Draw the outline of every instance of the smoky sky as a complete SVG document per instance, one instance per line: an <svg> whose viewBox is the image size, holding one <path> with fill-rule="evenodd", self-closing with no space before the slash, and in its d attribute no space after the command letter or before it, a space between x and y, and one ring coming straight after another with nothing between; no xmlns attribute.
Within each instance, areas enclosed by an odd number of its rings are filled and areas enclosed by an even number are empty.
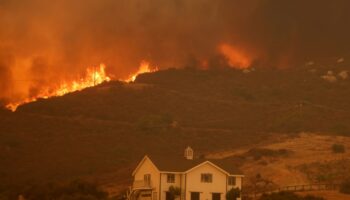
<svg viewBox="0 0 350 200"><path fill-rule="evenodd" d="M30 94L31 92L59 81L73 78L84 71L87 67L105 63L108 67L108 72L114 78L124 78L136 70L142 60L147 60L159 68L182 67L194 64L193 60L212 60L220 57L217 46L223 43L231 45L250 56L258 67L266 67L293 66L297 63L317 57L341 56L350 53L350 1L346 0L211 0L64 0L52 1L30 0L0 0L0 98L4 101Z"/></svg>

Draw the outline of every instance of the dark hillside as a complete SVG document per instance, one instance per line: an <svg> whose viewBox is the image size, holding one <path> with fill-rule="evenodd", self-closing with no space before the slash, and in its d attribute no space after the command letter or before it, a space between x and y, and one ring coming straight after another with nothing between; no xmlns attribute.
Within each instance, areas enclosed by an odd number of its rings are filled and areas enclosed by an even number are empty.
<svg viewBox="0 0 350 200"><path fill-rule="evenodd" d="M147 152L159 154L181 154L184 147L191 144L199 155L206 152L227 149L255 143L273 134L286 133L296 133L304 131L349 135L350 113L350 83L348 78L342 79L337 74L346 69L346 65L331 69L337 78L334 83L321 78L330 69L319 67L316 71L311 67L307 67L283 70L265 69L244 72L230 69L217 70L171 69L139 76L135 83L111 82L64 96L39 101L21 106L16 113L0 111L0 177L3 185L42 181L73 179L79 177L98 177L102 174L116 173L119 181L129 178L129 172L141 156ZM128 171L128 173L118 174L118 170Z"/></svg>
<svg viewBox="0 0 350 200"><path fill-rule="evenodd" d="M276 132L321 131L331 131L336 126L345 126L346 122L342 122L345 117L349 115L350 105L349 80L339 80L335 83L331 83L321 78L322 74L328 72L320 70L316 73L309 72L307 68L300 69L278 70L259 70L247 73L235 70L213 70L201 71L192 69L182 70L168 70L139 76L136 83L128 84L113 82L62 97L37 102L20 107L18 113L31 113L65 117L81 117L122 122L134 124L151 115L166 115L182 126L218 129L233 129L241 131Z"/></svg>

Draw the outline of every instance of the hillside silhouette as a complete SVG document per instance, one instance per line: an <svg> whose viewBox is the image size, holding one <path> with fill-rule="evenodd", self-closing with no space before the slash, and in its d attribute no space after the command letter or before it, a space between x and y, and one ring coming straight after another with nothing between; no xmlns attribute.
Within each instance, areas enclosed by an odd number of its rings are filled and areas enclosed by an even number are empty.
<svg viewBox="0 0 350 200"><path fill-rule="evenodd" d="M134 165L145 153L162 154L181 154L184 147L191 144L198 156L208 152L236 148L256 143L273 135L288 133L292 135L301 132L314 132L350 136L350 94L349 79L344 75L348 68L344 62L331 67L313 65L287 69L252 69L243 71L231 69L218 69L200 70L191 68L179 69L171 69L140 75L133 84L114 81L63 96L46 99L20 106L16 112L12 113L4 110L0 112L0 174L2 187L35 182L69 180L84 177L98 177L102 174L115 173L119 181L127 180Z"/></svg>

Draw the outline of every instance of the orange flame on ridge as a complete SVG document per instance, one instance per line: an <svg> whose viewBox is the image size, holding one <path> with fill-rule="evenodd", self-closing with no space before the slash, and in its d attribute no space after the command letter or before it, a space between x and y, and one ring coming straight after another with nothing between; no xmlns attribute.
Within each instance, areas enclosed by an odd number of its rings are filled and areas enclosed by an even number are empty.
<svg viewBox="0 0 350 200"><path fill-rule="evenodd" d="M105 70L106 66L104 64L100 64L99 68L94 67L88 68L86 71L86 76L80 79L81 80L77 80L70 82L63 82L53 89L54 88L48 88L39 92L39 94L33 97L25 98L27 99L17 101L10 103L5 106L8 110L15 111L19 105L20 105L38 100L39 98L43 98L46 99L50 97L58 96L62 96L69 93L76 91L79 91L83 89L95 86L104 82L107 81L107 82L111 80L106 74Z"/></svg>
<svg viewBox="0 0 350 200"><path fill-rule="evenodd" d="M136 80L137 76L141 74L153 72L158 71L158 68L156 67L152 69L151 70L150 63L146 61L142 61L139 68L137 72L133 74L127 79L124 81L129 82L134 82Z"/></svg>
<svg viewBox="0 0 350 200"><path fill-rule="evenodd" d="M36 101L41 98L46 99L52 97L63 96L63 95L77 91L80 91L86 88L92 87L111 80L111 78L106 74L105 70L106 66L104 64L100 64L99 68L93 67L86 69L86 76L78 80L73 81L69 82L63 82L54 88L47 88L39 92L39 94L35 96L20 100L9 103L5 107L13 112L16 111L17 107L24 104ZM134 82L138 75L145 73L158 71L158 68L151 69L150 63L146 61L142 61L139 68L137 72L129 76L129 78L120 81L130 82Z"/></svg>

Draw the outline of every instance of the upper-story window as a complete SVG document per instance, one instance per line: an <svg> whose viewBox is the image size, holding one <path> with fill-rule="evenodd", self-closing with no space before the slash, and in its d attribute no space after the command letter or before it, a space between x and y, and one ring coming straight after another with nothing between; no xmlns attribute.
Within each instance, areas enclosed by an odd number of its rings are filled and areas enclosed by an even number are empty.
<svg viewBox="0 0 350 200"><path fill-rule="evenodd" d="M201 174L201 182L207 183L211 183L213 178L213 175L209 173L205 173Z"/></svg>
<svg viewBox="0 0 350 200"><path fill-rule="evenodd" d="M167 183L175 183L175 174L167 174Z"/></svg>
<svg viewBox="0 0 350 200"><path fill-rule="evenodd" d="M228 177L228 185L236 185L236 177Z"/></svg>
<svg viewBox="0 0 350 200"><path fill-rule="evenodd" d="M144 177L144 182L146 185L150 185L151 181L151 174L145 174Z"/></svg>

